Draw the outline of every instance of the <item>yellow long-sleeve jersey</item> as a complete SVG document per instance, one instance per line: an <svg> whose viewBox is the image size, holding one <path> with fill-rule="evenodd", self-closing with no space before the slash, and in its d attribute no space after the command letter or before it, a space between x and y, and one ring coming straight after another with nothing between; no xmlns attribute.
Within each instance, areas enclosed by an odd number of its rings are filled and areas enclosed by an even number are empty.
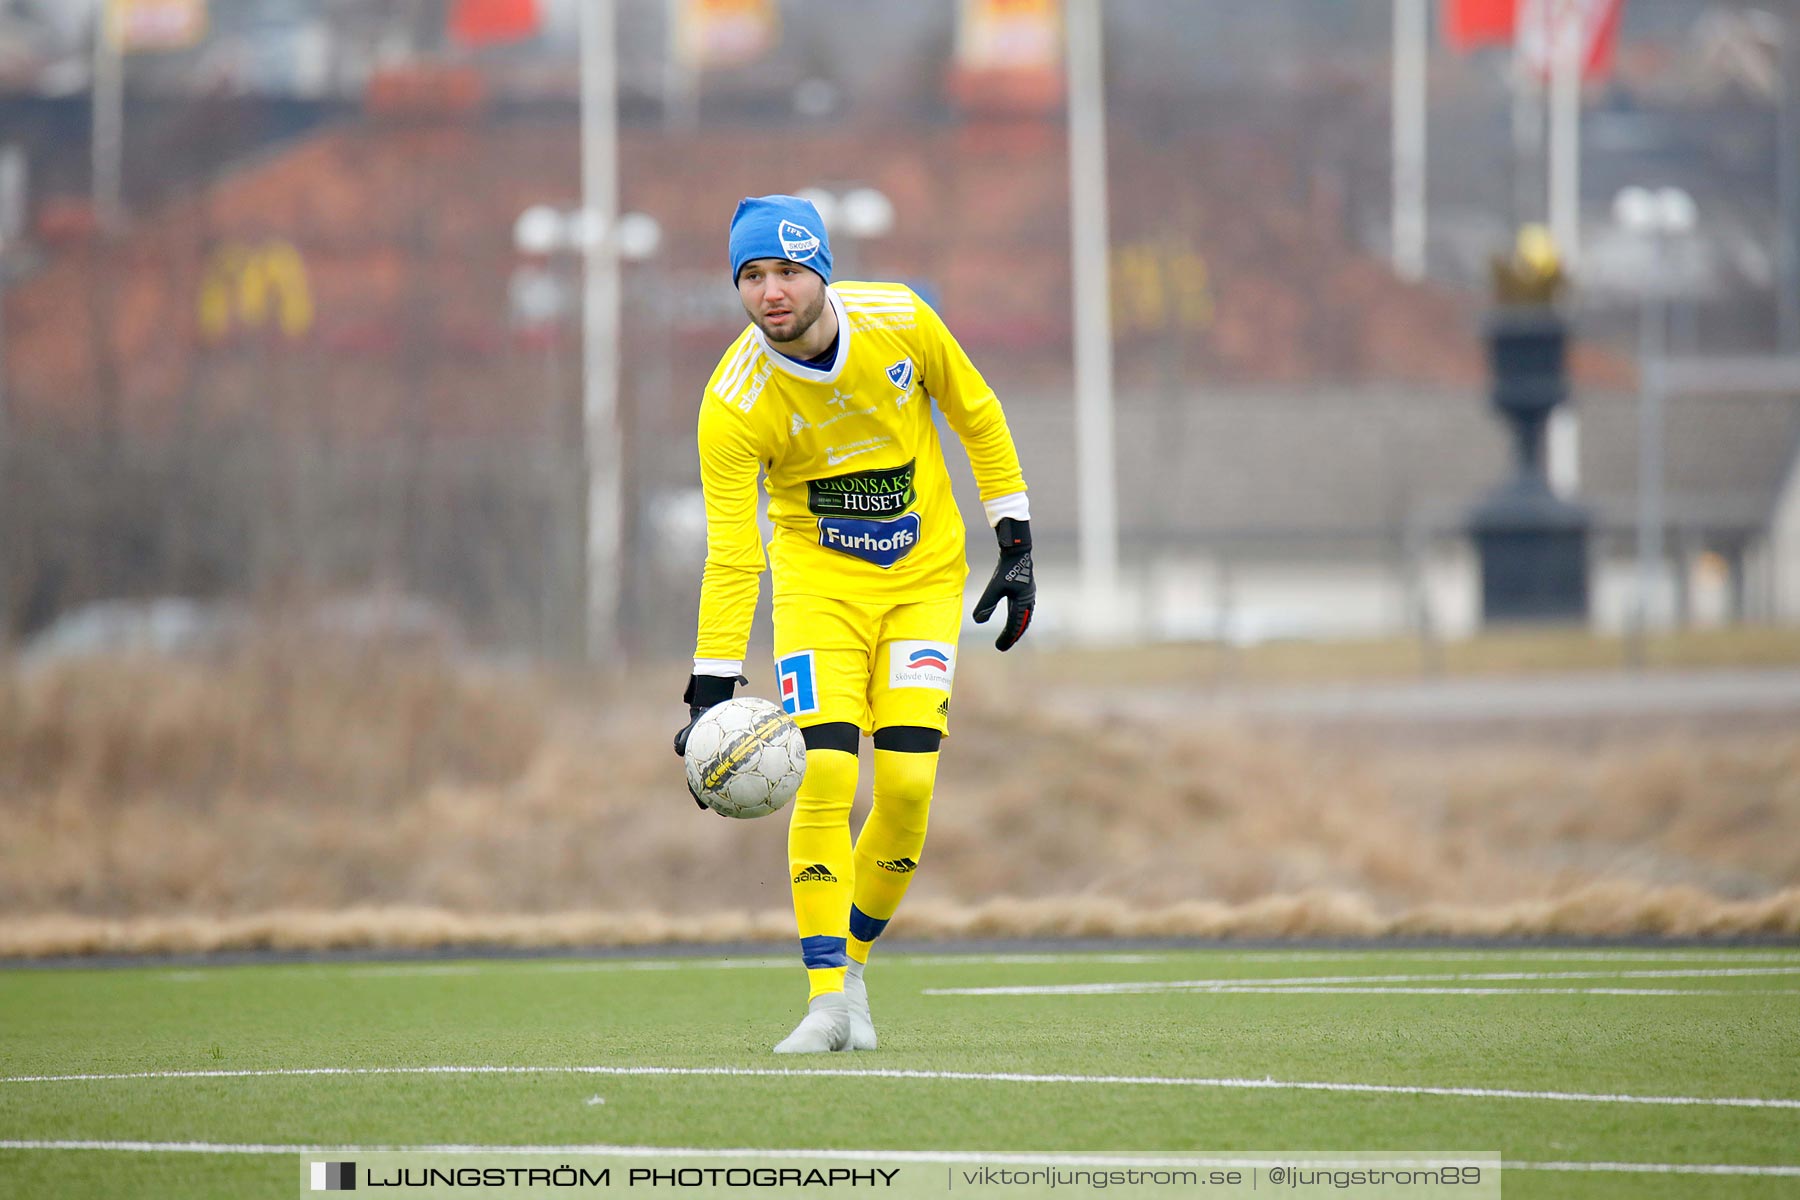
<svg viewBox="0 0 1800 1200"><path fill-rule="evenodd" d="M709 538L699 613L696 660L734 673L745 652L764 563L757 525L756 479L763 473L773 534L767 549L775 593L829 596L895 604L961 594L967 572L964 524L955 503L931 411L936 404L968 454L990 520L1028 516L1021 466L1000 403L937 314L904 284L839 282L827 289L840 326L836 356L829 366L817 370L778 353L752 324L728 349L704 391L697 434Z"/></svg>

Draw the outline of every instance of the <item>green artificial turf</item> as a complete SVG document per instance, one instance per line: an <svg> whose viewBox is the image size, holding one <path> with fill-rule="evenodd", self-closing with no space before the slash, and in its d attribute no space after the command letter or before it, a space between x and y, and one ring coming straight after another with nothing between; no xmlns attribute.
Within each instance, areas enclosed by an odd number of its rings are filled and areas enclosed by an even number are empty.
<svg viewBox="0 0 1800 1200"><path fill-rule="evenodd" d="M1800 1097L1800 949L1290 953L1237 951L991 957L878 953L868 978L883 1047L872 1053L776 1058L767 1052L804 1011L804 975L788 960L557 960L0 971L0 1141L202 1142L220 1146L562 1146L1088 1152L1499 1151L1507 1162L1506 1196L1678 1197L1797 1195L1800 1177L1549 1171L1516 1164L1559 1162L1772 1165L1800 1164L1800 1109L1154 1083L1116 1078L1037 1080L815 1075L820 1070L1348 1083L1665 1097ZM21 1196L295 1196L301 1168L295 1153L185 1153L140 1149L0 1148L0 1174ZM1303 978L1319 989L1451 987L1506 990L1509 994L1145 992L1066 995L932 995L936 989ZM793 1075L526 1073L332 1074L21 1081L25 1076L433 1066L793 1069ZM1542 994L1555 988L1696 991L1701 995ZM1786 973L1634 977L1620 972L1728 970ZM1526 979L1436 978L1497 973L1593 976ZM1344 984L1342 976L1435 977Z"/></svg>

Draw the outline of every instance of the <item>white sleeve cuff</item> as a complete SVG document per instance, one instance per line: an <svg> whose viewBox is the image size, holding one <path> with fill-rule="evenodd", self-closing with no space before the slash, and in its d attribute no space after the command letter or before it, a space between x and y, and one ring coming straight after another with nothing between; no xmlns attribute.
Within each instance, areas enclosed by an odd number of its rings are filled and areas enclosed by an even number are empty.
<svg viewBox="0 0 1800 1200"><path fill-rule="evenodd" d="M695 658L693 670L694 675L734 678L742 674L743 660L734 660Z"/></svg>
<svg viewBox="0 0 1800 1200"><path fill-rule="evenodd" d="M984 501L984 507L990 527L996 526L1000 519L1029 520L1029 506L1027 493L1022 491Z"/></svg>

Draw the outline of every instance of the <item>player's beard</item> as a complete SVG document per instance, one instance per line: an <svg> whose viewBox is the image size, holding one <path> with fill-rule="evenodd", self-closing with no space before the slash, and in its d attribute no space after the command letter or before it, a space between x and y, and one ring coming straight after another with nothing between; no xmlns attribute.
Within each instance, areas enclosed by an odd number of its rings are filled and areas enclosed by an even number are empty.
<svg viewBox="0 0 1800 1200"><path fill-rule="evenodd" d="M751 319L771 342L779 344L789 344L802 338L821 318L826 300L825 288L821 287L813 302L803 310L794 310L791 324L778 333L770 327L765 318L752 313Z"/></svg>

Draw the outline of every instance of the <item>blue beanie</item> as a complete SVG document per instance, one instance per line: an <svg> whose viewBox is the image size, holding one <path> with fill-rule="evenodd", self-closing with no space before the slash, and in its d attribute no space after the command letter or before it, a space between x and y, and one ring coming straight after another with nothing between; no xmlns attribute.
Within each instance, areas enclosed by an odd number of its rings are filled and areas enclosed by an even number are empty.
<svg viewBox="0 0 1800 1200"><path fill-rule="evenodd" d="M744 262L763 258L786 259L808 267L830 283L832 256L825 225L813 203L803 198L787 195L771 195L744 199L739 202L730 225L729 252L734 287Z"/></svg>

